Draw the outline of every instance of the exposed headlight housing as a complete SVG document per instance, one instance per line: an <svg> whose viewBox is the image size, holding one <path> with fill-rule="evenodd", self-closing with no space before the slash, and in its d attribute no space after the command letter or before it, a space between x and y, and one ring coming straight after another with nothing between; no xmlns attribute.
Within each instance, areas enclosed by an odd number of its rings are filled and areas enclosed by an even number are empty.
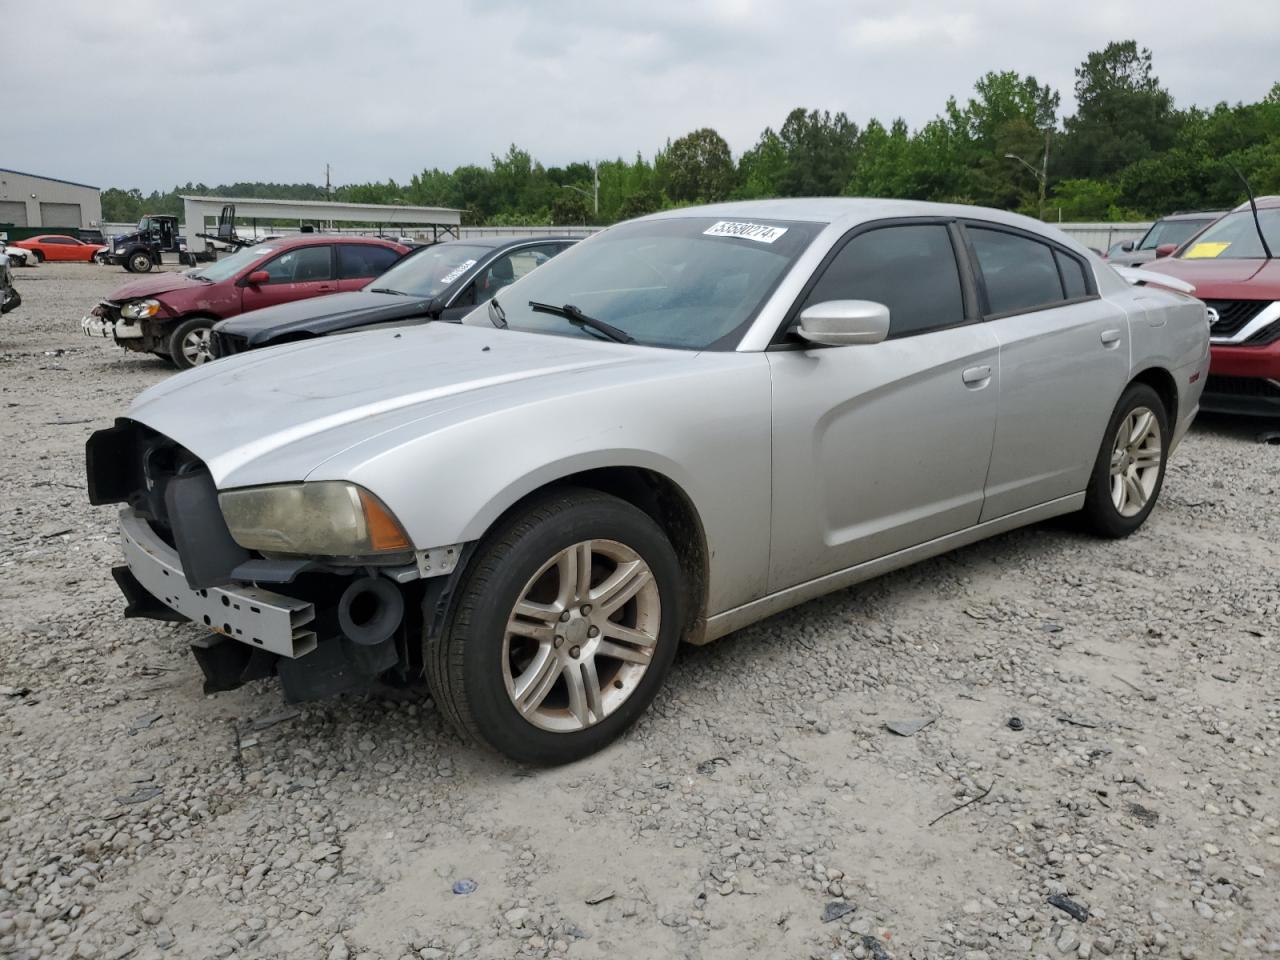
<svg viewBox="0 0 1280 960"><path fill-rule="evenodd" d="M161 306L158 300L152 299L145 299L127 303L121 310L121 316L126 319L144 319L154 317L160 312Z"/></svg>
<svg viewBox="0 0 1280 960"><path fill-rule="evenodd" d="M219 494L219 503L232 537L241 547L263 553L352 558L410 552L412 546L400 523L374 495L356 485L340 481L317 481L230 490Z"/></svg>

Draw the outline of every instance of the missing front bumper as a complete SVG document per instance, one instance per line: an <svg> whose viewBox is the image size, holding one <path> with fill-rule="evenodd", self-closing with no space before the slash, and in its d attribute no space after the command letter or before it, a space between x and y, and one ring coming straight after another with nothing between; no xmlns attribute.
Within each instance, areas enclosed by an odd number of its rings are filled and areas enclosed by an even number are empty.
<svg viewBox="0 0 1280 960"><path fill-rule="evenodd" d="M317 647L316 631L307 628L315 619L314 604L250 586L216 587L196 590L189 587L176 551L155 534L145 520L127 507L120 512L119 524L124 555L133 579L158 602L186 618L232 640L290 659L302 657Z"/></svg>

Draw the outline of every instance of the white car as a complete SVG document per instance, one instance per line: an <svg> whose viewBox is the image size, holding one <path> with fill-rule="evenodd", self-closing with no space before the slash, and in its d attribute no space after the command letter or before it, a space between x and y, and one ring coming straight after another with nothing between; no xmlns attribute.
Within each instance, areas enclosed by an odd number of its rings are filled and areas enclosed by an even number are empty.
<svg viewBox="0 0 1280 960"><path fill-rule="evenodd" d="M38 262L32 252L23 248L8 246L0 240L0 256L6 257L10 266L18 267L35 266Z"/></svg>

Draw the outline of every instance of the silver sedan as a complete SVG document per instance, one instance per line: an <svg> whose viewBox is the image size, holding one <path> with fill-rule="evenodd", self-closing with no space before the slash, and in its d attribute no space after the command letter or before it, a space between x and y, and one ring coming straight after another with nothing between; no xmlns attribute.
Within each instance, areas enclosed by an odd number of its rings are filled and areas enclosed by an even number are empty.
<svg viewBox="0 0 1280 960"><path fill-rule="evenodd" d="M119 505L126 564L115 571L132 614L190 620L211 630L193 643L211 691L274 673L291 700L343 691L373 678L428 682L437 704L460 731L523 762L556 763L587 755L623 733L656 695L680 642L705 643L800 602L1020 525L1074 512L1096 534L1119 539L1139 528L1157 503L1168 459L1195 415L1209 360L1205 305L1184 293L1134 285L1056 229L1005 211L879 199L773 200L671 211L604 230L517 282L464 319L288 345L212 363L146 391L123 419L89 440L90 497Z"/></svg>

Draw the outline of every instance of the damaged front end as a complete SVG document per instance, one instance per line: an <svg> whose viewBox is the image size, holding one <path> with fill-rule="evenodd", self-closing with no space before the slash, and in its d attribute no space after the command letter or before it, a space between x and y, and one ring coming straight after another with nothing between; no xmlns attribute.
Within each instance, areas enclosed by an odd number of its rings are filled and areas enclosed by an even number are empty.
<svg viewBox="0 0 1280 960"><path fill-rule="evenodd" d="M92 434L85 449L90 503L121 504L119 526L125 563L111 571L126 600L125 616L192 622L206 627L211 633L192 643L193 655L205 674L205 692L229 691L249 681L277 675L289 701L312 699L363 688L375 681L408 684L420 676L423 601L438 601L451 577L423 578L422 560L404 538L377 556L328 557L302 556L250 549L233 536L209 470L199 458L174 441L133 420L118 419L113 427ZM433 569L431 574L451 574L461 550ZM252 541L254 537L237 528L240 541ZM249 532L263 538L261 528Z"/></svg>

